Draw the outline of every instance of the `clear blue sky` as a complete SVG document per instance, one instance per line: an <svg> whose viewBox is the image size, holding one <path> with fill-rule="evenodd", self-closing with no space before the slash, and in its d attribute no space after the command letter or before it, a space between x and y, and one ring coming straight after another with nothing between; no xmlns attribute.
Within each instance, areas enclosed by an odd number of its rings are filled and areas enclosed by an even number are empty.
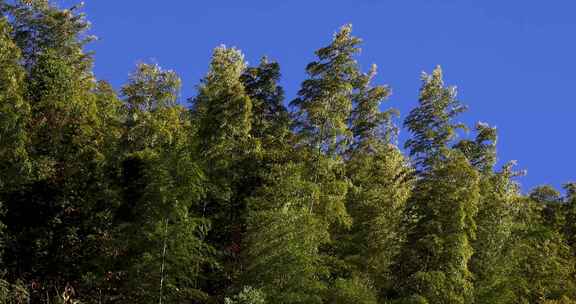
<svg viewBox="0 0 576 304"><path fill-rule="evenodd" d="M263 54L280 61L287 98L293 98L304 76L304 68L313 58L313 51L329 42L334 31L344 23L353 23L354 34L364 39L360 62L366 70L372 62L379 66L378 82L392 85L393 95L386 106L399 108L403 117L417 104L420 71L431 71L437 63L443 67L447 83L458 86L460 99L471 108L461 119L470 124L480 120L497 126L500 134L499 157L501 163L513 159L518 160L518 169L528 169L528 175L520 179L525 191L538 184L551 184L557 187L570 180L576 180L576 56L576 1L572 0L328 0L262 0L118 1L86 0L85 11L93 24L92 32L101 39L89 46L96 52L95 70L98 77L110 81L117 87L121 86L137 62L154 60L162 66L177 71L183 80L182 100L194 95L196 85L206 71L212 49L222 43L242 49L250 63L256 63ZM62 7L70 6L77 1L60 0ZM403 130L401 140L409 134Z"/></svg>

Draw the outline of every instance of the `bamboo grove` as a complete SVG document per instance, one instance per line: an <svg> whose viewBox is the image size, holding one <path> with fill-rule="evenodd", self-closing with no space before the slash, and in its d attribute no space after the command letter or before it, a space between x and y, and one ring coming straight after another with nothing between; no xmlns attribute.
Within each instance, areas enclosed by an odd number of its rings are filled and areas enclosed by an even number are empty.
<svg viewBox="0 0 576 304"><path fill-rule="evenodd" d="M207 73L198 85L197 94L184 103L178 101L181 82L177 74L153 64L139 64L118 92L108 82L96 79L92 71L93 55L83 50L92 39L87 33L89 24L77 6L64 10L39 1L0 1L0 188L1 222L0 303L225 303L229 304L402 303L425 304L576 303L576 183L567 183L563 192L545 185L522 194L515 178L522 174L511 161L497 168L497 130L483 121L471 127L458 122L458 115L468 109L457 98L455 89L444 83L441 67L422 75L418 106L408 113L402 125L396 124L398 112L382 104L391 93L391 87L373 82L377 66L363 72L357 63L361 43L348 24L336 31L330 44L317 50L294 101L285 99L279 63L264 57L257 65L248 66L238 48L215 47ZM412 134L401 148L396 144L400 126Z"/></svg>

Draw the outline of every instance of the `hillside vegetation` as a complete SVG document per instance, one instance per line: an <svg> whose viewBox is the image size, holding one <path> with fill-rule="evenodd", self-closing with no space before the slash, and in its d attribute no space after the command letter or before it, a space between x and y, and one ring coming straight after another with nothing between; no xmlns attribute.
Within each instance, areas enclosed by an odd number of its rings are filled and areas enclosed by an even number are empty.
<svg viewBox="0 0 576 304"><path fill-rule="evenodd" d="M468 109L457 98L456 89L444 83L441 67L422 74L418 104L399 126L397 111L382 104L392 92L390 86L374 83L377 66L363 72L356 61L361 43L348 24L336 31L330 44L317 50L294 101L285 100L279 63L264 57L258 65L248 66L240 50L223 46L215 47L207 73L198 85L197 93L184 104L178 102L181 81L176 73L146 62L138 65L119 91L93 75L93 57L84 47L94 39L86 33L90 25L77 7L62 10L40 0L0 1L0 216L1 220L0 303L93 303L360 304L505 304L576 303L576 183L566 183L564 193L545 185L522 194L515 178L522 174L511 161L497 168L497 129L482 121L471 127L458 122L458 115ZM399 148L396 137L401 126L410 132L410 138Z"/></svg>

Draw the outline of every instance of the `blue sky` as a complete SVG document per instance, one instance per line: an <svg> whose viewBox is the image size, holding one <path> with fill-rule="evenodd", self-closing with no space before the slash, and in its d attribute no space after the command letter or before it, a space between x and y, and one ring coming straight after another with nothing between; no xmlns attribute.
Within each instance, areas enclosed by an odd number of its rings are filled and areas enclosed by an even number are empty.
<svg viewBox="0 0 576 304"><path fill-rule="evenodd" d="M292 0L288 1L256 0L131 1L87 0L84 10L93 24L92 33L101 39L88 47L96 52L95 70L98 77L120 87L137 62L155 61L165 68L176 70L183 80L182 100L194 95L199 80L206 72L212 49L221 43L242 49L250 63L257 63L261 56L266 55L280 62L288 98L293 98L305 76L304 68L313 58L313 51L329 42L333 32L346 23L353 23L354 34L365 40L359 62L366 71L372 62L380 66L377 82L389 84L394 93L385 106L400 109L403 118L416 105L421 71L430 71L439 63L444 69L446 82L459 87L459 98L471 109L460 119L472 125L479 120L498 126L500 137L498 146L500 163L518 159L518 169L527 169L529 174L519 180L525 191L538 184L551 184L557 187L570 180L576 180L576 104L574 90L576 86L576 1L570 0L334 0ZM72 6L76 1L60 0L61 7ZM401 140L409 135L403 130Z"/></svg>

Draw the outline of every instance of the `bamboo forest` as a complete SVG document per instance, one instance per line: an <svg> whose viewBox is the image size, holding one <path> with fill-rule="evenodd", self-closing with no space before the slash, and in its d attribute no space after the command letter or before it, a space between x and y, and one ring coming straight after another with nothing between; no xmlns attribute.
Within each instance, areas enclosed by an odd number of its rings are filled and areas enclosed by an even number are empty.
<svg viewBox="0 0 576 304"><path fill-rule="evenodd" d="M546 185L523 191L518 183L525 169L497 156L498 129L488 123L462 124L458 116L469 109L451 84L445 83L441 66L413 77L421 79L417 106L403 115L385 103L393 88L375 81L376 65L362 71L357 61L362 42L347 24L336 30L328 44L310 52L314 60L304 67L306 74L294 99L288 100L281 84L281 63L264 56L256 65L248 65L241 50L223 45L215 47L205 75L196 85L196 94L179 102L181 80L177 73L147 61L137 65L119 89L93 74L94 55L85 48L95 39L89 33L90 24L78 5L65 10L41 0L0 1L0 303L79 303L374 304L379 303L402 304L563 304L576 303L576 183L566 181L563 190ZM398 141L398 130L405 130L409 139Z"/></svg>

